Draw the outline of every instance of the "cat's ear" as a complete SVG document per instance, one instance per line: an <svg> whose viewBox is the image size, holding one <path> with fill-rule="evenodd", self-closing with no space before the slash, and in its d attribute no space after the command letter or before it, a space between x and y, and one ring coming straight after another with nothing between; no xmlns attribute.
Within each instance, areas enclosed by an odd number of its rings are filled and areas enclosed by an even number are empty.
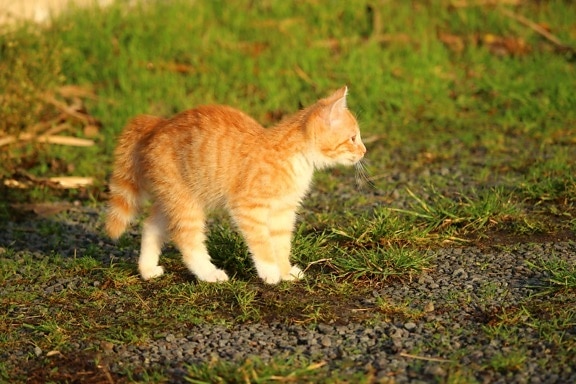
<svg viewBox="0 0 576 384"><path fill-rule="evenodd" d="M347 104L346 99L348 91L347 87L345 86L335 92L327 98L328 103L325 108L324 112L324 116L327 122L330 126L334 126L341 118L342 114L347 108Z"/></svg>
<svg viewBox="0 0 576 384"><path fill-rule="evenodd" d="M346 85L336 91L330 96L328 98L334 107L335 106L336 106L342 109L346 109L347 104L346 103L346 98L348 93L348 89Z"/></svg>

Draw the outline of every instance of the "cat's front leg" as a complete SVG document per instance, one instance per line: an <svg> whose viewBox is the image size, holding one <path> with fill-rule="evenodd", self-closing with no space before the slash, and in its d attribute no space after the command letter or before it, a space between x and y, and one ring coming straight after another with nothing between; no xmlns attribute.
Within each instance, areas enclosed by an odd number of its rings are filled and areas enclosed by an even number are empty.
<svg viewBox="0 0 576 384"><path fill-rule="evenodd" d="M302 279L306 276L305 275L303 271L299 266L295 265L292 265L290 269L288 274L286 274L282 276L282 280L289 281L293 281Z"/></svg>
<svg viewBox="0 0 576 384"><path fill-rule="evenodd" d="M280 266L277 262L275 245L272 242L272 238L268 226L269 212L269 208L264 206L247 204L238 206L230 211L239 229L242 233L249 249L259 276L263 281L269 284L276 284L281 281L282 276Z"/></svg>
<svg viewBox="0 0 576 384"><path fill-rule="evenodd" d="M280 268L281 280L290 281L302 279L304 275L303 271L296 265L292 266L290 262L292 236L296 215L297 206L293 205L279 206L271 212L269 224L269 230L276 253L276 261Z"/></svg>

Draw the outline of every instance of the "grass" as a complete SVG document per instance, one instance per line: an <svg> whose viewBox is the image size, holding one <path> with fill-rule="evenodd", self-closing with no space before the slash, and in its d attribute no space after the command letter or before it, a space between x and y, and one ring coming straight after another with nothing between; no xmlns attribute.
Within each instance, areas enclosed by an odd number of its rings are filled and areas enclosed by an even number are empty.
<svg viewBox="0 0 576 384"><path fill-rule="evenodd" d="M546 258L542 258L536 263L529 263L529 266L534 269L545 273L549 275L548 280L550 287L553 291L558 290L572 290L576 289L576 266L558 257L558 255L553 254Z"/></svg>
<svg viewBox="0 0 576 384"><path fill-rule="evenodd" d="M326 362L315 362L299 361L293 358L283 358L270 363L266 363L259 360L252 360L248 359L239 365L217 361L199 366L188 366L188 376L185 378L186 382L194 384L215 383L239 383L243 382L254 383L291 382L343 383L353 380L359 383L369 383L371 378L349 375L347 375L352 377L343 377L329 373L325 368Z"/></svg>
<svg viewBox="0 0 576 384"><path fill-rule="evenodd" d="M3 147L0 156L0 178L33 181L26 191L1 187L0 229L12 221L23 203L78 199L86 206L101 208L117 135L129 118L141 112L167 116L202 103L222 103L241 108L267 126L346 83L350 89L349 108L357 114L368 149L367 168L373 187L355 190L353 170L339 168L317 174L311 197L305 201L294 241L294 260L308 269L306 282L266 287L258 282L241 238L218 212L213 218L208 245L216 263L235 276L228 284L198 284L190 278L171 247L164 258L167 274L160 280L144 284L135 276L135 266L118 258L110 265L101 265L104 253L97 233L92 246L78 245L78 258L60 251L77 242L62 222L39 219L34 234L45 239L43 250L22 250L15 245L32 235L27 229L15 230L13 240L1 245L0 282L4 311L0 315L0 349L16 348L28 342L46 351L67 350L73 340L136 343L155 337L158 326L177 329L184 324L277 321L304 323L419 319L424 315L406 305L380 302L368 311L359 302L377 287L414 278L435 267L428 250L444 246L511 244L539 239L573 239L576 226L576 111L574 51L555 46L532 29L505 14L509 10L545 26L567 46L576 46L573 22L576 6L565 1L523 2L516 6L458 5L448 0L401 2L285 2L147 2L135 5L117 4L105 9L76 9L55 19L49 27L26 25L0 33L0 140L7 135L40 133L64 124L68 135L95 139L96 146L82 148L25 142ZM548 304L529 301L526 311L507 307L488 332L518 332L517 324L526 319L567 357L574 348L559 336L573 321L574 312L562 306L573 301L574 269L567 262L551 257L529 267L548 274L554 299ZM215 381L316 381L327 373L316 361L295 361L267 364L252 360L236 365L218 362L188 369L190 382ZM94 187L61 192L35 179L64 175L91 176L97 181ZM513 372L523 366L520 340L515 353L493 358L488 369ZM450 368L446 381L468 381L474 378L460 365ZM128 235L115 246L119 254L131 256L138 243ZM83 117L64 115L54 99L66 105L78 105ZM496 294L488 282L481 290L487 301ZM52 283L53 294L46 295L32 288ZM145 372L153 382L165 380L161 372ZM0 362L0 377L8 377L8 368ZM137 321L139 312L156 314ZM105 375L94 366L84 368ZM549 309L557 318L544 316Z"/></svg>
<svg viewBox="0 0 576 384"><path fill-rule="evenodd" d="M429 203L417 196L409 188L407 192L414 200L413 209L396 209L396 211L418 217L428 232L440 229L449 235L455 230L463 234L473 231L480 231L492 224L498 224L505 221L514 214L517 214L518 210L510 201L510 197L505 194L501 189L490 189L480 194L475 190L471 190L469 195L458 195L452 198L432 190Z"/></svg>

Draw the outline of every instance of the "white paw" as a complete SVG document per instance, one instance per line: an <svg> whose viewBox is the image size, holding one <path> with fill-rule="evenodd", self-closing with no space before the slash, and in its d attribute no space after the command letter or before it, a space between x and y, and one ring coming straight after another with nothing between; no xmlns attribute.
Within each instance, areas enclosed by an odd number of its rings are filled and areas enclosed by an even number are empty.
<svg viewBox="0 0 576 384"><path fill-rule="evenodd" d="M227 279L229 279L227 275L223 270L219 269L215 269L214 271L202 277L198 277L200 280L208 282L224 282L229 280Z"/></svg>
<svg viewBox="0 0 576 384"><path fill-rule="evenodd" d="M143 280L149 280L160 276L164 274L164 270L162 266L159 266L155 265L157 266L145 267L140 267L140 273Z"/></svg>
<svg viewBox="0 0 576 384"><path fill-rule="evenodd" d="M257 263L256 268L258 272L259 277L267 284L276 284L280 282L281 276L279 267L275 264L269 263Z"/></svg>
<svg viewBox="0 0 576 384"><path fill-rule="evenodd" d="M290 281L299 280L305 277L304 272L297 266L295 265L291 267L290 272L286 275L282 276L282 280L286 281Z"/></svg>

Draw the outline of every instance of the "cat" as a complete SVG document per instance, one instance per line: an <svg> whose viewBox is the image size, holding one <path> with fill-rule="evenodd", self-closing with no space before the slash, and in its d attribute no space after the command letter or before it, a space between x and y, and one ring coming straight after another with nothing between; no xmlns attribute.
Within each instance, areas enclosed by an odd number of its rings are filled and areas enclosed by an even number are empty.
<svg viewBox="0 0 576 384"><path fill-rule="evenodd" d="M228 280L227 274L212 263L205 244L204 226L207 211L215 207L225 207L244 238L259 276L266 283L275 284L283 280L297 280L304 276L302 269L290 262L291 244L297 209L310 187L314 170L336 165L359 165L367 150L362 141L357 121L346 105L347 87L343 87L327 97L283 120L274 127L266 128L244 113L229 106L215 105L202 106L182 112L169 119L146 115L138 116L129 122L120 136L116 149L105 228L112 239L119 238L133 219L144 202L151 198L151 213L144 223L138 267L141 277L146 280L161 276L165 270L159 264L162 245L170 237L182 254L184 264L200 281L219 282Z"/></svg>

